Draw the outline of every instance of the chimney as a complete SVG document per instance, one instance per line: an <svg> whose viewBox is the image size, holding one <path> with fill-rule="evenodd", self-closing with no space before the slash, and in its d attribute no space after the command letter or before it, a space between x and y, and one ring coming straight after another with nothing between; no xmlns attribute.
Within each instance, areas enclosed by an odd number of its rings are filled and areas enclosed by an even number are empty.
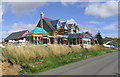
<svg viewBox="0 0 120 77"><path fill-rule="evenodd" d="M41 17L40 16L41 24L41 28L43 28L43 21L44 15L42 11L40 15Z"/></svg>
<svg viewBox="0 0 120 77"><path fill-rule="evenodd" d="M41 12L41 18L44 18L44 14L45 13Z"/></svg>

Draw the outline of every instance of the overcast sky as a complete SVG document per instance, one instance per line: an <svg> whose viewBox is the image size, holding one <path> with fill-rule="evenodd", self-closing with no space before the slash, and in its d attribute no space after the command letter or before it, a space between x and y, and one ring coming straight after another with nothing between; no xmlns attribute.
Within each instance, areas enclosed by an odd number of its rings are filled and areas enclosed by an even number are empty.
<svg viewBox="0 0 120 77"><path fill-rule="evenodd" d="M2 8L2 10L0 10L0 15L2 15L2 17L0 19L0 23L2 23L2 38L4 38L10 34L10 33L22 30L27 30L25 29L31 30L35 27L37 23L40 18L40 13L43 12L45 17L53 19L59 19L63 21L66 21L70 23L76 22L75 23L79 24L80 30L80 32L84 31L88 31L92 33L94 35L99 31L100 31L103 37L109 36L116 37L118 36L118 3L114 1L109 1L111 2L7 2L2 3L2 7L1 5L0 8Z"/></svg>

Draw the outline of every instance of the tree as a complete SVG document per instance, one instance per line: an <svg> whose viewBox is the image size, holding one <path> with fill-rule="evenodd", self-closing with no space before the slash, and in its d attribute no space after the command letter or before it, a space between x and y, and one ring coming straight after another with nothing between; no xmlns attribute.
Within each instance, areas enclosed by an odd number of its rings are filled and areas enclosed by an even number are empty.
<svg viewBox="0 0 120 77"><path fill-rule="evenodd" d="M100 45L104 44L103 43L103 39L100 33L101 32L98 32L95 37L96 37Z"/></svg>

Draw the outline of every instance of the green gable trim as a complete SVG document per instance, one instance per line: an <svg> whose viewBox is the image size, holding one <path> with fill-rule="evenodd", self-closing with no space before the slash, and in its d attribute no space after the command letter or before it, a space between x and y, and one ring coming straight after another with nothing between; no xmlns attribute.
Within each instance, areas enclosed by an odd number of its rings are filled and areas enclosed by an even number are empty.
<svg viewBox="0 0 120 77"><path fill-rule="evenodd" d="M47 31L42 28L38 27L36 27L36 28L27 34L27 35L34 34L43 34L50 35Z"/></svg>

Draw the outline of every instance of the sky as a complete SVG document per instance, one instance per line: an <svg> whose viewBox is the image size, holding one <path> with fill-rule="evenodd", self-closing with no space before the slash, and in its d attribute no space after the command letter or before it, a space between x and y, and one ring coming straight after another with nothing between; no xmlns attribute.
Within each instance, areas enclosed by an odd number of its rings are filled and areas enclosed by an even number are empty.
<svg viewBox="0 0 120 77"><path fill-rule="evenodd" d="M1 7L0 8L2 8L2 10L0 10L0 15L2 15L2 17L0 19L0 23L2 23L2 28L1 32L2 34L2 38L6 38L7 36L13 32L24 30L30 30L34 29L34 28L38 22L40 18L40 13L43 12L45 17L56 20L56 19L60 19L62 21L66 21L69 23L75 23L79 25L80 29L80 33L83 31L88 31L94 35L97 34L98 31L101 32L102 37L117 37L118 35L118 3L115 1L111 1L107 2L3 2Z"/></svg>

